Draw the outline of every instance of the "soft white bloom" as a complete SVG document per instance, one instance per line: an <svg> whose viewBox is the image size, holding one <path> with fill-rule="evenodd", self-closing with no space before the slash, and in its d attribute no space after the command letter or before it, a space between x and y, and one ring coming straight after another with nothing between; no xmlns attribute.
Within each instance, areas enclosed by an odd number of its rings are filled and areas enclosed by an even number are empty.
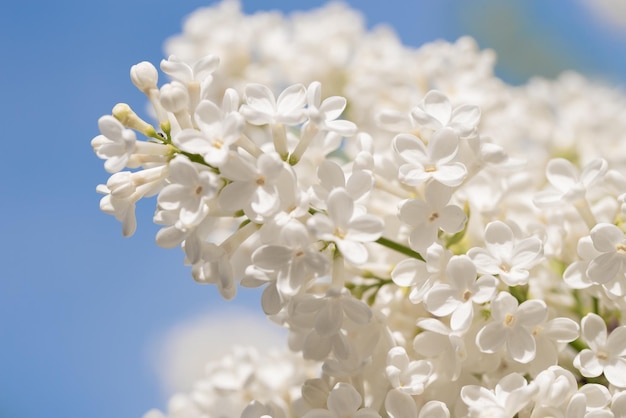
<svg viewBox="0 0 626 418"><path fill-rule="evenodd" d="M479 273L497 275L506 285L513 286L527 284L529 277L529 270L538 263L543 255L542 241L535 237L530 237L518 239L510 226L501 221L494 221L487 225L484 232L485 248L472 248L467 253L474 263Z"/></svg>
<svg viewBox="0 0 626 418"><path fill-rule="evenodd" d="M101 135L95 137L91 142L94 151L99 158L106 160L104 166L107 171L113 173L120 171L124 168L135 149L137 140L134 131L127 129L115 118L109 115L105 115L98 120L98 124Z"/></svg>
<svg viewBox="0 0 626 418"><path fill-rule="evenodd" d="M387 365L385 369L386 375L392 387L404 393L411 395L417 395L422 393L432 373L433 369L432 365L426 360L420 360L410 361L405 349L399 346L391 349L387 356Z"/></svg>
<svg viewBox="0 0 626 418"><path fill-rule="evenodd" d="M417 304L421 303L428 292L438 280L442 279L452 254L449 250L438 244L433 244L427 250L425 254L425 261L409 258L403 259L396 265L391 273L391 277L394 283L399 286L411 288L409 295L409 299L412 303Z"/></svg>
<svg viewBox="0 0 626 418"><path fill-rule="evenodd" d="M281 93L277 99L267 86L259 84L248 84L245 90L245 98L246 104L242 105L240 110L242 114L248 122L254 125L275 124L295 125L304 121L305 117L304 108L306 101L306 90L304 86L300 84L295 84L287 88Z"/></svg>
<svg viewBox="0 0 626 418"><path fill-rule="evenodd" d="M460 186L467 174L467 169L462 163L452 161L458 150L459 137L451 128L442 128L434 133L426 146L420 138L410 134L398 134L393 141L394 150L405 164L400 166L398 177L401 182L411 186L418 185L432 179L450 187Z"/></svg>
<svg viewBox="0 0 626 418"><path fill-rule="evenodd" d="M604 284L616 281L620 283L620 288L623 289L626 284L625 268L626 266L626 237L623 231L615 225L606 223L599 223L591 230L590 235L594 248L601 254L591 260L587 268L586 273L590 280L595 283Z"/></svg>
<svg viewBox="0 0 626 418"><path fill-rule="evenodd" d="M534 359L536 354L536 343L532 334L534 327L543 322L547 316L547 306L543 300L528 300L520 304L509 292L502 292L491 302L491 312L492 320L480 330L476 337L476 343L482 352L492 353L506 345L506 353L514 360L521 363L527 363Z"/></svg>
<svg viewBox="0 0 626 418"><path fill-rule="evenodd" d="M599 384L585 384L571 397L566 410L566 418L614 418L613 414L606 408L609 404L611 400L611 396L607 388Z"/></svg>
<svg viewBox="0 0 626 418"><path fill-rule="evenodd" d="M463 401L469 408L469 416L473 418L486 418L490 417L507 418L512 418L532 400L533 395L537 392L538 388L532 381L530 384L518 373L512 373L502 378L492 391L484 387L475 385L464 386L461 391L461 397Z"/></svg>
<svg viewBox="0 0 626 418"><path fill-rule="evenodd" d="M277 286L281 293L291 295L297 293L306 282L316 276L320 276L326 273L329 265L328 259L317 250L312 244L311 239L305 226L297 222L291 222L280 231L280 241L285 245L275 244L264 245L255 250L252 256L252 263L259 268L266 271L277 271Z"/></svg>
<svg viewBox="0 0 626 418"><path fill-rule="evenodd" d="M336 188L344 188L353 200L357 201L365 196L372 188L374 184L374 180L370 172L366 171L358 171L352 172L350 176L346 178L346 175L343 170L336 162L329 160L324 160L316 171L319 179L319 183L312 186L311 191L315 197L315 204L318 209L326 209L326 200L330 191Z"/></svg>
<svg viewBox="0 0 626 418"><path fill-rule="evenodd" d="M579 335L579 326L577 322L569 318L562 317L558 317L537 325L533 330L533 336L535 339L537 354L529 365L529 369L532 374L537 374L557 364L559 354L565 344L574 341Z"/></svg>
<svg viewBox="0 0 626 418"><path fill-rule="evenodd" d="M424 330L415 336L413 343L413 348L415 352L431 360L438 380L444 380L456 381L462 373L463 363L467 358L467 353L465 340L461 333L454 331L438 320L431 318L425 318L417 321L416 325Z"/></svg>
<svg viewBox="0 0 626 418"><path fill-rule="evenodd" d="M571 162L562 158L557 158L549 161L546 170L546 175L549 182L556 190L549 190L538 193L533 199L534 203L540 207L544 207L567 203L575 203L581 199L584 199L586 191L592 186L607 172L608 166L607 162L602 159L596 159L587 164L580 175Z"/></svg>
<svg viewBox="0 0 626 418"><path fill-rule="evenodd" d="M338 119L345 110L347 102L344 97L334 96L321 100L321 83L316 81L311 83L307 90L307 104L306 113L310 122L314 124L318 129L326 131L332 131L344 136L353 136L357 128L354 123L346 120Z"/></svg>
<svg viewBox="0 0 626 418"><path fill-rule="evenodd" d="M230 300L236 295L236 286L234 280L233 268L230 262L230 257L224 248L211 243L204 242L202 245L202 251L200 261L193 266L192 271L192 277L199 283L209 283L216 284L220 293L224 299Z"/></svg>
<svg viewBox="0 0 626 418"><path fill-rule="evenodd" d="M449 127L455 130L459 136L463 137L469 135L475 131L479 122L481 113L479 107L472 105L463 105L453 109L448 97L442 92L435 90L431 90L426 95L420 105L412 109L411 114L417 125L429 128L435 131L444 127Z"/></svg>
<svg viewBox="0 0 626 418"><path fill-rule="evenodd" d="M178 225L179 229L187 229L198 225L209 213L210 202L216 197L221 184L216 174L209 170L190 161L185 156L179 156L170 161L169 178L170 184L163 188L158 197L158 204L165 211L177 211L179 218Z"/></svg>
<svg viewBox="0 0 626 418"><path fill-rule="evenodd" d="M235 154L231 154L229 158L221 168L222 176L232 181L221 190L219 197L219 204L225 211L234 212L242 209L250 219L256 220L263 217L269 217L277 213L281 208L281 200L292 191L294 179L292 172L276 153L268 153L260 156L257 160L250 162Z"/></svg>
<svg viewBox="0 0 626 418"><path fill-rule="evenodd" d="M163 72L169 75L172 79L183 83L189 90L193 90L201 86L205 87L206 84L210 83L212 79L211 74L218 68L219 62L219 58L212 55L207 55L191 65L174 55L170 55L167 60L161 60L160 67Z"/></svg>
<svg viewBox="0 0 626 418"><path fill-rule="evenodd" d="M370 408L361 408L362 402L362 398L352 385L343 382L337 383L328 396L327 405L327 409L314 409L306 413L303 418L348 418L352 417L357 418L380 418L380 415L374 410Z"/></svg>
<svg viewBox="0 0 626 418"><path fill-rule="evenodd" d="M626 387L626 326L620 326L616 328L608 335L606 324L602 318L596 314L590 313L581 320L582 338L590 347L579 352L574 360L574 366L579 369L582 375L586 377L596 377L603 374L611 384L621 388Z"/></svg>
<svg viewBox="0 0 626 418"><path fill-rule="evenodd" d="M446 316L451 314L450 323L452 330L459 331L467 330L473 321L474 313L474 304L483 304L493 299L497 290L497 279L489 275L484 275L477 279L475 266L467 256L454 256L450 260L446 269L446 275L450 284L436 284L428 293L425 300L426 308L436 316Z"/></svg>
<svg viewBox="0 0 626 418"><path fill-rule="evenodd" d="M409 238L409 242L412 248L420 252L424 251L436 240L440 230L450 234L461 231L466 223L467 217L461 208L453 204L448 204L452 195L452 189L437 182L430 182L425 186L425 200L412 199L403 202L399 209L398 219L412 227Z"/></svg>
<svg viewBox="0 0 626 418"><path fill-rule="evenodd" d="M200 154L208 164L219 168L227 161L229 152L242 133L244 124L242 116L234 112L230 112L225 114L213 102L206 100L202 100L195 109L194 120L200 131L193 129L185 129L176 134L173 138L174 144L184 151L194 154Z"/></svg>
<svg viewBox="0 0 626 418"><path fill-rule="evenodd" d="M306 223L318 239L334 242L345 259L351 263L358 264L366 262L368 258L368 251L363 243L377 240L383 233L383 223L379 218L373 215L359 213L355 206L354 202L345 189L337 188L329 193L327 201L328 215L317 213Z"/></svg>

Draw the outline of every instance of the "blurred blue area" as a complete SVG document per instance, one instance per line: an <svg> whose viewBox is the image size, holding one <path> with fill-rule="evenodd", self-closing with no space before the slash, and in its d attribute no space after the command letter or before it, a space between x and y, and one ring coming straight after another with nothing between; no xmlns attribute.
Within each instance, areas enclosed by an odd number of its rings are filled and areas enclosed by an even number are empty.
<svg viewBox="0 0 626 418"><path fill-rule="evenodd" d="M138 207L139 230L131 239L122 238L119 222L99 211L95 186L106 181L107 174L91 150L90 141L97 133L97 119L121 101L143 110L146 99L132 86L128 74L130 66L145 59L157 64L162 57L162 44L167 37L180 32L183 17L210 1L114 0L103 2L60 0L52 2L27 0L4 4L0 19L0 43L3 59L0 81L0 112L4 125L1 136L5 149L0 169L0 220L0 376L0 418L77 417L139 417L151 407L165 408L166 400L149 359L160 347L155 343L163 332L186 319L211 310L218 321L225 303L214 288L193 283L180 250L164 250L153 244L157 227L150 223L155 203L149 200ZM534 74L554 76L568 67L621 84L626 80L626 44L623 33L604 31L577 2L512 1L480 0L473 2L454 0L405 2L398 0L353 0L348 3L365 13L369 26L385 22L393 26L405 43L415 46L440 38L452 41L465 34L476 36L481 46L494 48L499 56L498 73L508 81L519 84ZM298 1L243 1L244 11L279 9L287 12L305 7ZM243 290L232 304L260 312L257 292ZM322 5L323 1L308 1L306 9Z"/></svg>

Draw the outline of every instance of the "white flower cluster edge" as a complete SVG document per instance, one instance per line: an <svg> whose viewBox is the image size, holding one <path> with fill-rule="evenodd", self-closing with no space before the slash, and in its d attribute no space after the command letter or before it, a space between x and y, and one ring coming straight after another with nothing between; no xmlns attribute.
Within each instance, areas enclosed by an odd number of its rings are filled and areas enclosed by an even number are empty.
<svg viewBox="0 0 626 418"><path fill-rule="evenodd" d="M288 330L289 354L263 353L243 348L207 367L207 374L190 393L173 396L167 412L149 411L143 418L234 417L251 418L438 417L626 417L626 207L626 99L623 94L570 72L553 81L536 79L521 87L508 86L493 75L494 53L479 50L473 40L464 37L453 44L438 42L415 49L404 47L387 27L366 31L360 14L338 3L288 17L274 12L244 16L237 1L227 1L189 16L182 34L168 41L169 56L159 67L171 80L159 87L157 69L146 61L131 67L131 81L148 97L156 122L153 127L124 103L99 120L100 133L91 143L111 177L99 187L101 209L120 220L124 237L132 235L136 229L135 204L140 199L156 195L157 245L167 248L182 247L195 281L215 285L225 299L236 297L237 287L264 287L261 304L269 319Z"/></svg>

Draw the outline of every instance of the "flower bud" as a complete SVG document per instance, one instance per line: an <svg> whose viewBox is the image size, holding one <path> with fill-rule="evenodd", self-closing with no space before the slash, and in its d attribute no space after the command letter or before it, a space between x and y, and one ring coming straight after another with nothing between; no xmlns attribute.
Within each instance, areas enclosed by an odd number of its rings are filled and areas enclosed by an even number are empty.
<svg viewBox="0 0 626 418"><path fill-rule="evenodd" d="M189 100L188 91L182 83L174 81L173 82L162 86L160 92L160 100L162 105L166 110L175 114L187 108Z"/></svg>
<svg viewBox="0 0 626 418"><path fill-rule="evenodd" d="M144 61L132 66L130 71L130 75L132 83L139 89L145 93L147 93L149 90L157 88L158 73L154 65L146 61Z"/></svg>
<svg viewBox="0 0 626 418"><path fill-rule="evenodd" d="M134 129L142 133L147 136L152 137L156 136L156 132L155 128L143 120L132 110L128 104L123 103L119 103L113 107L112 115L123 125L128 128Z"/></svg>

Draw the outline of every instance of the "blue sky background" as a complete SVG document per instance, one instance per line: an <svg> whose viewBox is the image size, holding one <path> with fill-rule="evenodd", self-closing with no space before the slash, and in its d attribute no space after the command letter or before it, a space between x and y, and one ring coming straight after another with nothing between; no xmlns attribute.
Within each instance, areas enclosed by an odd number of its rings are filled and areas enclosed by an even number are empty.
<svg viewBox="0 0 626 418"><path fill-rule="evenodd" d="M146 59L156 64L163 58L162 45L167 37L180 32L183 17L211 1L120 0L98 1L56 0L22 0L3 3L0 15L0 75L0 110L2 128L0 136L4 149L0 165L0 357L0 418L78 417L139 417L151 407L165 408L166 400L151 360L160 347L158 338L177 324L210 311L220 321L227 306L237 306L259 313L257 293L243 290L236 301L225 304L214 288L195 285L182 261L182 251L159 249L153 242L157 229L151 222L155 201L147 201L138 207L138 231L131 239L123 239L119 222L99 211L95 186L109 177L91 150L90 141L97 133L97 119L120 101L142 110L146 100L129 81L129 66ZM354 0L347 2L365 13L369 27L385 21L395 27L404 43L415 46L441 38L453 41L464 33L476 36L481 47L493 47L499 54L499 74L518 84L534 74L555 75L568 67L623 84L626 80L626 31L607 30L607 25L594 19L578 2L512 1L483 0L403 1ZM324 2L256 1L242 1L245 11L309 9Z"/></svg>

